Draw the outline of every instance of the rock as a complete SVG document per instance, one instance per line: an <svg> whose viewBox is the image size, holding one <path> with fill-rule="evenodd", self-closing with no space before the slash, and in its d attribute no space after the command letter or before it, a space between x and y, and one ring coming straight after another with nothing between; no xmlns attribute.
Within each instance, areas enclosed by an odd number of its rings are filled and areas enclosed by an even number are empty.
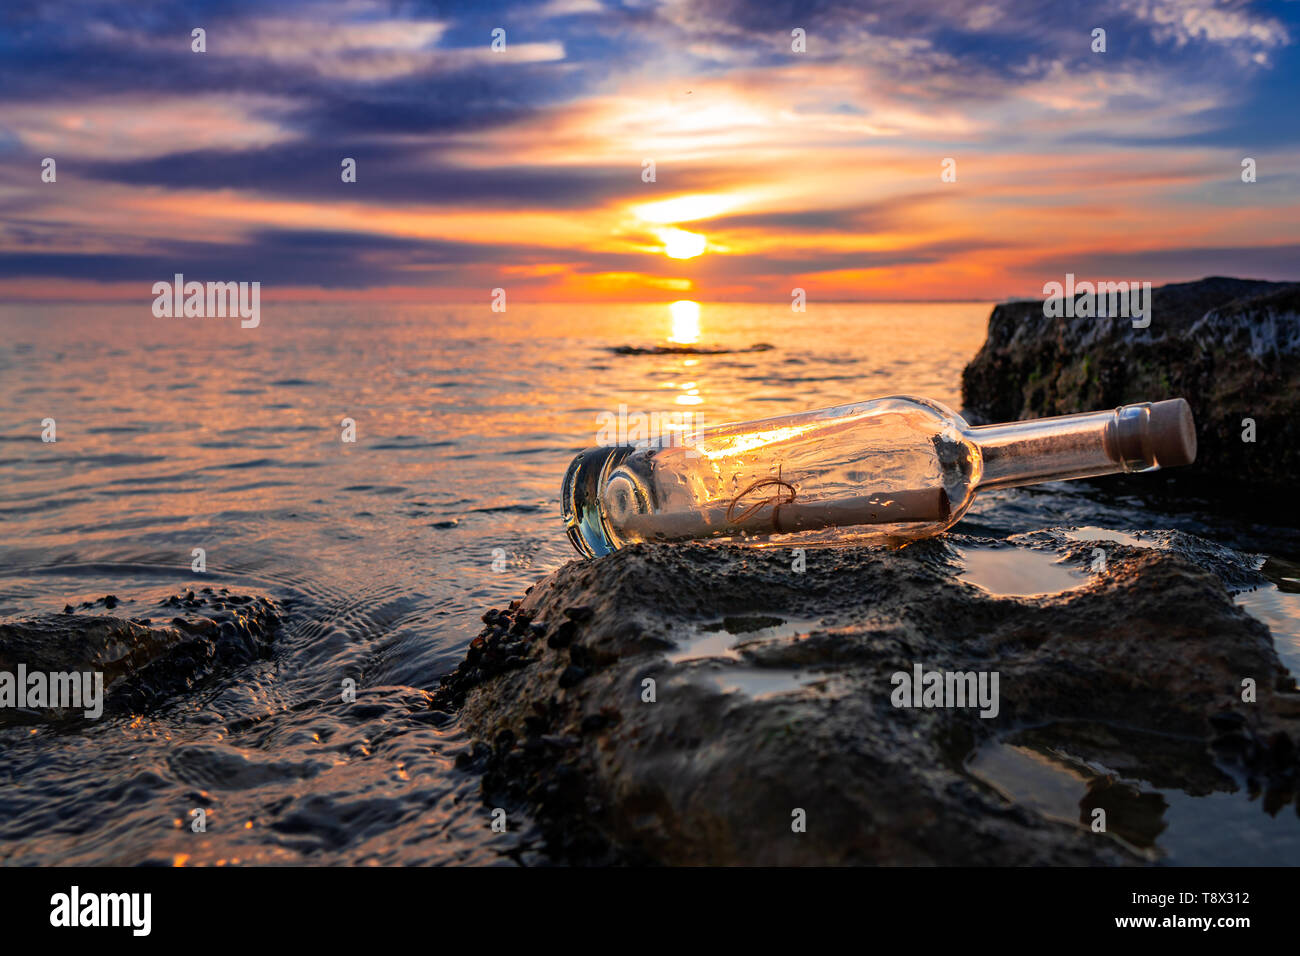
<svg viewBox="0 0 1300 956"><path fill-rule="evenodd" d="M1300 695L1276 655L1267 628L1235 606L1216 572L1232 552L1182 534L1166 535L1151 549L1106 542L1107 570L1087 573L1096 546L1058 530L1016 537L1000 546L1059 558L1077 571L1077 587L1036 598L1000 598L961 580L961 548L990 546L988 540L952 535L895 551L848 549L809 552L806 573L793 573L786 551L696 546L634 546L599 559L568 564L535 586L520 608L552 633L575 628L570 643L534 635L519 649L498 622L434 696L434 709L459 712L474 741L463 762L481 771L487 805L527 808L547 835L549 854L562 861L682 864L1141 864L1160 858L1153 837L1164 828L1162 795L1132 781L1202 793L1240 791L1239 774L1283 805L1294 791ZM975 707L895 708L893 675L922 670L999 673L997 715L985 719ZM1063 766L1079 791L1064 820L1000 785L998 761L1031 759ZM1254 560L1238 558L1232 574L1248 586ZM1095 807L1107 808L1108 832L1090 828ZM1242 703L1242 679L1256 681L1258 702ZM575 605L592 611L580 624L564 612ZM793 832L802 813L807 832Z"/></svg>
<svg viewBox="0 0 1300 956"><path fill-rule="evenodd" d="M1184 397L1192 404L1200 444L1196 464L1162 473L1161 480L1173 481L1235 511L1266 509L1272 518L1300 525L1300 511L1290 493L1300 466L1300 285L1211 277L1197 282L1166 285L1153 290L1150 328L1134 329L1129 318L1045 318L1042 300L1011 302L993 308L985 344L963 373L963 403L974 423L1002 422L1110 408L1128 403ZM1255 442L1243 442L1244 418L1255 422ZM1156 476L1142 476L1139 487L1149 491L1157 486Z"/></svg>
<svg viewBox="0 0 1300 956"><path fill-rule="evenodd" d="M191 591L158 601L155 615L128 619L104 614L74 613L69 604L61 614L27 620L0 622L0 671L15 673L19 663L29 672L104 672L104 715L146 712L187 691L216 672L268 656L273 635L280 622L280 611L273 601L265 597L215 595L197 598ZM50 711L17 713L0 707L0 725L15 720L78 719L79 710L66 715ZM98 602L111 610L122 600L110 595ZM164 626L151 624L154 617L170 622ZM175 608L184 605L184 616L175 616Z"/></svg>
<svg viewBox="0 0 1300 956"><path fill-rule="evenodd" d="M644 347L626 345L609 348L612 353L620 355L716 355L771 351L776 347L769 343L756 343L746 348L732 348L684 345L664 346L660 345Z"/></svg>

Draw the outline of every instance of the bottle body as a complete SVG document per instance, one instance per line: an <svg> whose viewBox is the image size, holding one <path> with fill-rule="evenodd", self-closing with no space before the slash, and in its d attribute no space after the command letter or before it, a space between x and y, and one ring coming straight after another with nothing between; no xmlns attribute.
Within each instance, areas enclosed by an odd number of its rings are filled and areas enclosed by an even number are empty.
<svg viewBox="0 0 1300 956"><path fill-rule="evenodd" d="M702 430L682 444L591 449L576 458L565 477L562 502L568 535L581 554L599 555L634 542L700 540L791 547L846 543L897 545L943 532L963 516L979 488L1156 468L1149 405L996 426L973 427L941 403L905 396L893 396L808 412Z"/></svg>

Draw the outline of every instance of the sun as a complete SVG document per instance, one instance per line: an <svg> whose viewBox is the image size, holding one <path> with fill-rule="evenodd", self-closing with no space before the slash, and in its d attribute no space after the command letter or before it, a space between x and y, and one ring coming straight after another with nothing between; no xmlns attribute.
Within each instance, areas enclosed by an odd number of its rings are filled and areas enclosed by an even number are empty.
<svg viewBox="0 0 1300 956"><path fill-rule="evenodd" d="M697 257L704 252L707 241L704 235L674 228L658 230L658 236L663 243L665 256L675 259L687 259Z"/></svg>

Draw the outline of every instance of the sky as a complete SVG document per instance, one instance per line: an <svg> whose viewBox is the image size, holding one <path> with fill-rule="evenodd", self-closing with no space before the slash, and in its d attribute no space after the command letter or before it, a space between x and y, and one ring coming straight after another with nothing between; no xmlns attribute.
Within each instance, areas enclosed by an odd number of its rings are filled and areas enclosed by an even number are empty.
<svg viewBox="0 0 1300 956"><path fill-rule="evenodd" d="M177 3L6 0L0 12L0 299L151 300L156 281L258 281L268 300L485 301L499 287L514 301L690 300L788 301L797 287L811 300L994 300L1034 296L1069 272L1085 280L1182 281L1212 274L1300 281L1300 0L1217 2L1210 0L916 0L854 3L775 0L551 0L541 3L248 0ZM344 182L344 160L355 160L355 182ZM1256 181L1242 181L1248 158Z"/></svg>

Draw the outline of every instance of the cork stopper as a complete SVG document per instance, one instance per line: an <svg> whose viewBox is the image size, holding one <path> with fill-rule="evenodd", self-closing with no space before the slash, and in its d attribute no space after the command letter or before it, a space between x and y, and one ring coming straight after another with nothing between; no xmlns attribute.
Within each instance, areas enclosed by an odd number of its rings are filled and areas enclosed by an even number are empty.
<svg viewBox="0 0 1300 956"><path fill-rule="evenodd" d="M1192 413L1189 404L1181 398L1123 406L1115 411L1114 428L1107 440L1107 453L1128 472L1188 465L1196 459L1197 444Z"/></svg>
<svg viewBox="0 0 1300 956"><path fill-rule="evenodd" d="M1154 402L1150 406L1147 434L1150 450L1155 459L1155 463L1161 468L1186 465L1194 462L1197 450L1197 441L1192 412L1186 400L1182 398Z"/></svg>

